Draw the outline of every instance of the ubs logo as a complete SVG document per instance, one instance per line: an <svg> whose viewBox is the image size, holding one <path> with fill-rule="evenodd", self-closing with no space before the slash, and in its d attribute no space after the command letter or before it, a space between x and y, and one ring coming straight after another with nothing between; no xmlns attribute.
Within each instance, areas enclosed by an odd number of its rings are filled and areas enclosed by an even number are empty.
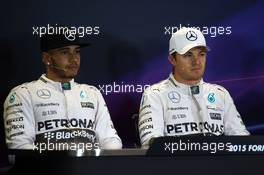
<svg viewBox="0 0 264 175"><path fill-rule="evenodd" d="M37 91L37 96L44 99L49 99L51 96L51 94L49 90L45 89L41 89Z"/></svg>

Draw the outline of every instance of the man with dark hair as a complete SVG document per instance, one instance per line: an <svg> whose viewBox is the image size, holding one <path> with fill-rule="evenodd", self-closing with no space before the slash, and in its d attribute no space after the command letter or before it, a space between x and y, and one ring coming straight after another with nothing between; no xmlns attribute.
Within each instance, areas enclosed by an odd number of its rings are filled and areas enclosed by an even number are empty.
<svg viewBox="0 0 264 175"><path fill-rule="evenodd" d="M202 78L205 69L206 55L208 48L203 34L197 29L183 27L171 36L169 47L169 62L173 65L173 70L168 79L153 85L144 91L141 101L139 120L139 132L142 146L148 147L155 137L168 136L195 135L250 135L245 127L230 95L226 89L221 86L204 82Z"/></svg>
<svg viewBox="0 0 264 175"><path fill-rule="evenodd" d="M89 85L75 83L74 78L78 72L80 64L80 48L90 45L87 43L81 43L77 36L66 37L66 33L59 34L47 34L41 37L41 44L42 60L46 67L46 74L43 74L38 80L23 84L12 89L5 102L4 107L4 116L6 136L6 141L9 148L20 149L31 149L41 143L93 143L98 145L94 147L105 149L117 149L122 148L122 143L115 129L111 120L110 115L102 95L98 89Z"/></svg>

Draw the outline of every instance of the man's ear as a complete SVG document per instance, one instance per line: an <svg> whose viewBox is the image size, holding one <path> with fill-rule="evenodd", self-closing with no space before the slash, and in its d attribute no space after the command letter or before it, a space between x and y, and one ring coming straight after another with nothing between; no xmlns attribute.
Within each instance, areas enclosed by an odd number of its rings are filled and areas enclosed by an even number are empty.
<svg viewBox="0 0 264 175"><path fill-rule="evenodd" d="M169 62L174 66L177 64L176 57L176 55L174 58L174 56L170 54L168 57Z"/></svg>
<svg viewBox="0 0 264 175"><path fill-rule="evenodd" d="M46 52L42 52L42 61L46 66L47 64L47 66L51 64L51 58L50 54Z"/></svg>

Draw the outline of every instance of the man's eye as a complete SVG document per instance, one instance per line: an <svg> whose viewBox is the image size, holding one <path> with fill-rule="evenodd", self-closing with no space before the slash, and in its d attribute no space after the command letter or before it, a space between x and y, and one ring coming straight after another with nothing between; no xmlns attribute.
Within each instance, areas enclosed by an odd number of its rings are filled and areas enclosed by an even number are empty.
<svg viewBox="0 0 264 175"><path fill-rule="evenodd" d="M62 51L61 53L65 55L69 52L66 51Z"/></svg>
<svg viewBox="0 0 264 175"><path fill-rule="evenodd" d="M206 54L207 53L203 52L199 54L202 56L205 56Z"/></svg>
<svg viewBox="0 0 264 175"><path fill-rule="evenodd" d="M183 56L187 58L192 56L192 54L186 54Z"/></svg>
<svg viewBox="0 0 264 175"><path fill-rule="evenodd" d="M76 50L76 53L79 54L80 52L80 50Z"/></svg>

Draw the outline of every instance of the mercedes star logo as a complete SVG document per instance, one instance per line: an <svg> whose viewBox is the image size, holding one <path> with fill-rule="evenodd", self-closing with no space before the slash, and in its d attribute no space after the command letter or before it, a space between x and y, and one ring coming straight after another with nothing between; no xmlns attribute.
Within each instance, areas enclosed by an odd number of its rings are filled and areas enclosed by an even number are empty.
<svg viewBox="0 0 264 175"><path fill-rule="evenodd" d="M69 29L67 30L66 31L64 34L66 38L70 41L74 41L76 38L75 34Z"/></svg>
<svg viewBox="0 0 264 175"><path fill-rule="evenodd" d="M172 91L168 93L168 96L170 100L174 103L176 103L180 102L180 94L175 91Z"/></svg>
<svg viewBox="0 0 264 175"><path fill-rule="evenodd" d="M41 89L37 91L37 96L41 98L46 99L50 98L51 94L49 90L45 89Z"/></svg>
<svg viewBox="0 0 264 175"><path fill-rule="evenodd" d="M194 31L191 30L186 33L186 37L189 41L193 41L197 40L198 36L197 35Z"/></svg>

